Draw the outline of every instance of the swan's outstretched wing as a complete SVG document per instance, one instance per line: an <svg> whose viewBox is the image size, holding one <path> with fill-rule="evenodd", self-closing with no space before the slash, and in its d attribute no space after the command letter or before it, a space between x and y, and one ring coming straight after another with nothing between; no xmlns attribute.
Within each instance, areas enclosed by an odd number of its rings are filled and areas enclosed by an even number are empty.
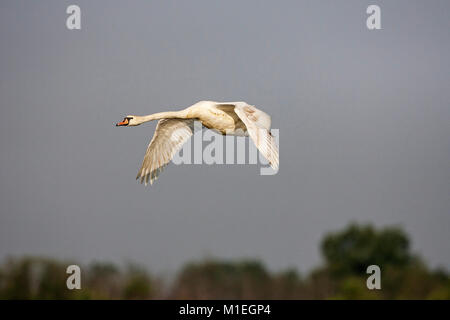
<svg viewBox="0 0 450 320"><path fill-rule="evenodd" d="M145 182L146 186L150 180L151 185L155 179L156 180L162 170L171 160L175 154L189 138L193 135L194 129L194 121L190 119L163 119L158 121L154 135L148 147L142 163L142 165L137 175L136 179L140 179L141 183Z"/></svg>
<svg viewBox="0 0 450 320"><path fill-rule="evenodd" d="M270 130L271 119L269 115L258 109L253 106L243 103L236 103L234 110L238 117L243 121L247 128L248 133L258 149L269 162L271 166L274 170L277 170L279 165L279 152L274 137L271 135Z"/></svg>

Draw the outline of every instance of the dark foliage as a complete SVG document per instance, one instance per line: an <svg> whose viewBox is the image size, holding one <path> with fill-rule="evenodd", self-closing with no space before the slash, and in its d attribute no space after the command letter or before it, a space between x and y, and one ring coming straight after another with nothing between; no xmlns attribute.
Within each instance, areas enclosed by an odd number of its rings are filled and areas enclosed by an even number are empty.
<svg viewBox="0 0 450 320"><path fill-rule="evenodd" d="M163 281L149 274L145 269L132 265L120 269L113 264L97 263L82 267L82 288L78 290L69 290L66 286L66 267L74 262L32 257L8 260L0 267L0 299L208 299L450 299L450 276L445 270L430 271L419 257L411 253L408 235L398 228L390 227L378 230L370 225L361 226L353 224L344 230L326 235L320 245L325 260L323 265L313 270L302 278L294 269L277 273L269 272L261 262L255 260L223 261L212 259L190 263L183 267L170 285L164 285ZM366 271L368 265L377 265L381 268L382 290L369 290L366 285L367 276Z"/></svg>

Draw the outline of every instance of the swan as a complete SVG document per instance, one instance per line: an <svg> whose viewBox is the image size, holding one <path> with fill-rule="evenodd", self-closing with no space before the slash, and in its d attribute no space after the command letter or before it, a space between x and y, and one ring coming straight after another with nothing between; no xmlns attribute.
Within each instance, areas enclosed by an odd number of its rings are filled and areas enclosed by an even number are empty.
<svg viewBox="0 0 450 320"><path fill-rule="evenodd" d="M277 171L279 164L279 156L274 137L270 134L271 119L269 115L253 106L243 102L227 102L201 101L180 111L173 111L156 113L144 116L128 115L115 126L136 126L154 120L159 120L153 137L148 146L140 169L136 177L142 183L151 184L156 180L160 173L182 146L194 133L194 120L200 121L202 125L223 135L243 135L250 136L257 148L268 161L273 169Z"/></svg>

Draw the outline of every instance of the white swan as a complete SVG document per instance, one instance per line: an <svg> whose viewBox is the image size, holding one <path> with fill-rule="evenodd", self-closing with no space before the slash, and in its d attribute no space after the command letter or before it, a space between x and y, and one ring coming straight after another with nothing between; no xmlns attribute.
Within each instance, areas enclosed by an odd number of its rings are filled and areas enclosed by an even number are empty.
<svg viewBox="0 0 450 320"><path fill-rule="evenodd" d="M249 135L258 149L269 162L273 169L278 169L279 161L278 149L274 139L270 132L271 119L269 115L244 102L225 102L201 101L181 111L155 113L145 116L128 115L115 126L136 126L152 120L159 120L153 137L148 147L141 167L136 177L146 184L150 181L151 185L158 176L162 170L171 160L175 154L193 134L194 130L193 126L194 120L198 120L206 127L214 130L224 135L237 135L242 134Z"/></svg>

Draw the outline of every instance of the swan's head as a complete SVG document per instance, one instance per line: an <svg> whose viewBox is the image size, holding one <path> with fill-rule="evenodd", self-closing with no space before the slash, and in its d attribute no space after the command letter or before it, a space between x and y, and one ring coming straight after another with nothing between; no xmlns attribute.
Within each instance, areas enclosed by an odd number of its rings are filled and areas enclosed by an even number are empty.
<svg viewBox="0 0 450 320"><path fill-rule="evenodd" d="M142 122L138 121L138 116L128 115L120 122L115 125L118 126L136 126L140 124Z"/></svg>

